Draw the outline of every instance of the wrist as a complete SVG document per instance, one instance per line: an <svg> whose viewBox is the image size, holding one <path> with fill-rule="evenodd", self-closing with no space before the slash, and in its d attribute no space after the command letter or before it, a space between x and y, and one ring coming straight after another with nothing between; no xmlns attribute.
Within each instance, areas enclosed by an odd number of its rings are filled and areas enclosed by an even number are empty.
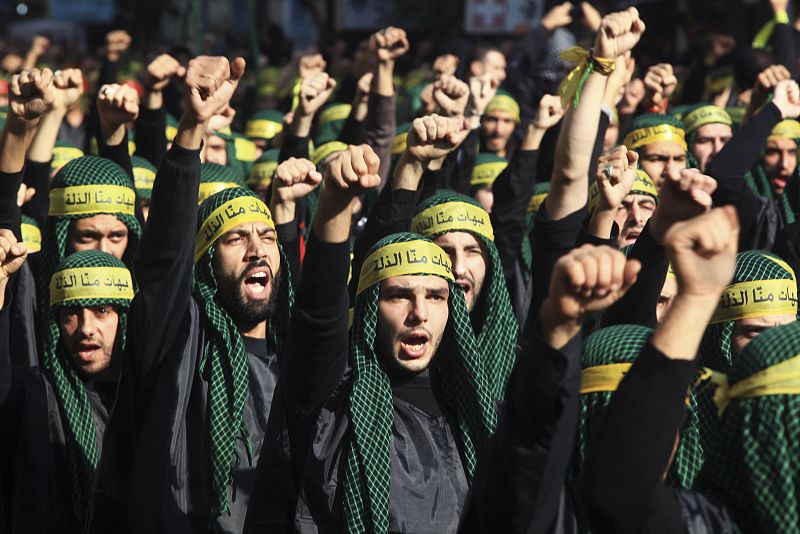
<svg viewBox="0 0 800 534"><path fill-rule="evenodd" d="M558 308L548 296L543 303L540 309L539 318L539 324L543 340L547 345L555 349L560 349L566 345L572 338L580 332L582 325L580 319L572 317L565 316L559 313Z"/></svg>
<svg viewBox="0 0 800 534"><path fill-rule="evenodd" d="M160 109L163 105L163 94L161 90L146 90L143 96L142 101L145 109L153 110Z"/></svg>
<svg viewBox="0 0 800 534"><path fill-rule="evenodd" d="M11 133L21 135L33 131L37 126L41 118L29 119L24 119L16 115L9 113L7 116L6 122L7 128Z"/></svg>
<svg viewBox="0 0 800 534"><path fill-rule="evenodd" d="M285 224L291 222L295 219L296 203L294 199L282 199L276 194L270 208L273 218L276 225Z"/></svg>

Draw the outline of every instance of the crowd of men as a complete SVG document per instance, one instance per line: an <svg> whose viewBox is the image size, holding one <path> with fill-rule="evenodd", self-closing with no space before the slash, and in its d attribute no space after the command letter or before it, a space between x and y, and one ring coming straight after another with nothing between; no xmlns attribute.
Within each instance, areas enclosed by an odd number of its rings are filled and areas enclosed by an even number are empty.
<svg viewBox="0 0 800 534"><path fill-rule="evenodd" d="M636 8L600 16L588 3L556 5L507 55L494 46L477 46L467 60L447 53L405 74L395 68L412 46L402 28L386 27L357 48L351 70L335 79L321 54L303 54L278 77L247 84L249 66L242 57L157 55L132 77L121 68L132 40L123 30L109 33L98 78L70 64L40 65L49 42L38 37L27 56L2 60L9 72L0 145L0 532L21 533L363 533L612 533L800 533L800 331L796 272L800 266L800 89L797 85L799 33L790 23L784 2L774 1L774 16L749 45L715 37L702 61L681 75L667 62L636 68L636 46L647 29ZM591 48L568 47L562 38L578 7L593 36ZM243 90L264 106L244 113ZM719 65L734 71L720 82Z"/></svg>

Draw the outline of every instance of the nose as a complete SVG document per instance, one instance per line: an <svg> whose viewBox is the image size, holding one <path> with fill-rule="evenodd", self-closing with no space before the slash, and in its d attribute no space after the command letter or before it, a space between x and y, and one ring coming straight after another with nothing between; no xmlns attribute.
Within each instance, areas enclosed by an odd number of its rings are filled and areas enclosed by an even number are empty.
<svg viewBox="0 0 800 534"><path fill-rule="evenodd" d="M466 266L466 259L462 251L454 251L449 253L449 255L452 265L452 272L456 279L462 278L466 275L467 271Z"/></svg>
<svg viewBox="0 0 800 534"><path fill-rule="evenodd" d="M427 322L427 304L425 295L421 294L416 296L412 301L411 308L408 318L408 323L412 325L418 325Z"/></svg>
<svg viewBox="0 0 800 534"><path fill-rule="evenodd" d="M714 138L713 146L712 155L716 155L717 154L721 151L725 144L724 141L720 138L716 138L715 140Z"/></svg>
<svg viewBox="0 0 800 534"><path fill-rule="evenodd" d="M97 249L103 252L110 254L112 254L112 249L110 240L106 238L102 238L98 241L97 245Z"/></svg>
<svg viewBox="0 0 800 534"><path fill-rule="evenodd" d="M247 261L256 261L266 257L266 245L261 238L261 236L254 230L248 235L247 251L246 249Z"/></svg>
<svg viewBox="0 0 800 534"><path fill-rule="evenodd" d="M94 316L89 309L84 308L79 315L79 322L78 329L82 336L83 337L88 338L92 337L97 331L97 327Z"/></svg>
<svg viewBox="0 0 800 534"><path fill-rule="evenodd" d="M629 214L629 219L635 222L635 226L642 226L644 223L644 214L637 202L632 202Z"/></svg>

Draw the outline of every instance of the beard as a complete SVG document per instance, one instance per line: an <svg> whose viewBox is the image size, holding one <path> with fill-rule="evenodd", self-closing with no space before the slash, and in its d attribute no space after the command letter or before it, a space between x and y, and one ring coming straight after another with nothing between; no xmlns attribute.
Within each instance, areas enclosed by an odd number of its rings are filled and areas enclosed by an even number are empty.
<svg viewBox="0 0 800 534"><path fill-rule="evenodd" d="M250 263L243 273L238 276L229 273L215 272L218 289L216 295L216 299L225 311L229 314L236 325L242 327L252 327L268 319L274 311L277 305L276 290L283 284L283 269L275 275L268 263L264 260ZM252 301L248 299L243 290L243 282L251 273L254 269L265 267L270 270L270 292L268 298L262 301Z"/></svg>

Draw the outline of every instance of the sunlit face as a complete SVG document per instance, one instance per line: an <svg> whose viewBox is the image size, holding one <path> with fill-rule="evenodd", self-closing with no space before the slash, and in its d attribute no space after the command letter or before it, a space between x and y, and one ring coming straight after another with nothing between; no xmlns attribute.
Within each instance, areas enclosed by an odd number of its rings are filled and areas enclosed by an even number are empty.
<svg viewBox="0 0 800 534"><path fill-rule="evenodd" d="M606 152L612 149L617 143L619 139L620 130L618 125L609 125L605 133L603 144L603 151Z"/></svg>
<svg viewBox="0 0 800 534"><path fill-rule="evenodd" d="M656 319L659 324L662 321L673 302L677 292L677 280L673 278L666 278L657 302L656 315Z"/></svg>
<svg viewBox="0 0 800 534"><path fill-rule="evenodd" d="M472 311L480 295L486 277L488 258L485 248L479 239L469 232L446 232L433 241L442 248L448 255L452 263L452 270L457 284L464 290L465 300L468 311Z"/></svg>
<svg viewBox="0 0 800 534"><path fill-rule="evenodd" d="M279 285L280 267L280 254L275 230L262 222L249 222L240 225L222 235L217 241L213 261L214 272L218 287L217 298L239 327L252 327L264 321L269 317L273 303L274 288Z"/></svg>
<svg viewBox="0 0 800 534"><path fill-rule="evenodd" d="M735 321L731 339L731 352L735 357L756 337L766 330L780 326L796 322L796 315L792 314L778 314L761 317L748 318Z"/></svg>
<svg viewBox="0 0 800 534"><path fill-rule="evenodd" d="M506 150L508 142L516 127L516 123L512 115L506 112L496 110L484 115L481 120L485 145L490 152L502 154Z"/></svg>
<svg viewBox="0 0 800 534"><path fill-rule="evenodd" d="M122 259L127 247L129 238L129 230L126 224L113 215L107 214L99 214L92 216L74 220L70 222L67 239L68 249L74 252L86 250L99 250L112 255L118 259Z"/></svg>
<svg viewBox="0 0 800 534"><path fill-rule="evenodd" d="M377 318L376 348L380 358L390 375L402 377L419 373L427 368L438 350L449 318L449 286L447 281L441 277L430 275L420 276L397 276L381 281Z"/></svg>
<svg viewBox="0 0 800 534"><path fill-rule="evenodd" d="M63 307L58 310L57 319L61 335L61 340L66 351L75 367L85 378L97 380L112 380L116 378L119 366L113 357L114 349L119 322L119 314L112 305L102 305L87 308L79 307Z"/></svg>
<svg viewBox="0 0 800 534"><path fill-rule="evenodd" d="M668 176L671 171L679 171L687 168L686 154L683 148L677 142L660 140L638 148L639 156L640 154L639 164L644 171L648 174L655 183L656 187L660 187L664 179Z"/></svg>
<svg viewBox="0 0 800 534"><path fill-rule="evenodd" d="M482 62L483 66L483 71L491 76L492 78L501 82L506 79L506 70L507 64L505 56L501 52L494 50L489 50L486 54Z"/></svg>
<svg viewBox="0 0 800 534"><path fill-rule="evenodd" d="M797 144L794 140L788 139L772 139L767 141L762 161L765 173L767 177L771 182L776 193L782 194L790 177L794 172L797 165Z"/></svg>
<svg viewBox="0 0 800 534"><path fill-rule="evenodd" d="M491 187L485 187L475 191L472 196L481 206L487 213L491 213L492 211L494 201L493 192Z"/></svg>
<svg viewBox="0 0 800 534"><path fill-rule="evenodd" d="M217 135L209 134L206 137L201 160L204 162L216 163L220 165L227 165L227 156L226 141Z"/></svg>
<svg viewBox="0 0 800 534"><path fill-rule="evenodd" d="M695 137L690 149L697 160L700 170L704 172L707 166L710 162L721 150L732 137L732 128L726 124L716 123L701 125L695 133Z"/></svg>
<svg viewBox="0 0 800 534"><path fill-rule="evenodd" d="M620 231L618 241L618 247L621 248L634 243L641 233L646 223L652 215L656 207L656 202L651 196L640 194L629 194L623 200L622 204L618 210L615 219Z"/></svg>

